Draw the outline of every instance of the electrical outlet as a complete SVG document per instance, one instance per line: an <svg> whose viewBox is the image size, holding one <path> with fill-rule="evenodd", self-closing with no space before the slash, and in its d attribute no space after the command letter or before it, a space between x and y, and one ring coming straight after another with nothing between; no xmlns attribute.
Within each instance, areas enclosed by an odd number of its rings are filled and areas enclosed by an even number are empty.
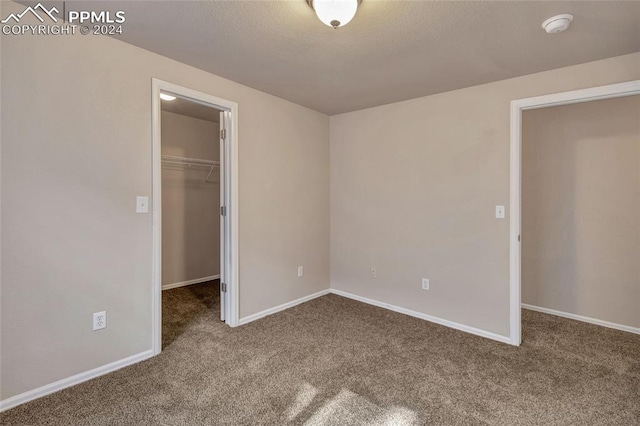
<svg viewBox="0 0 640 426"><path fill-rule="evenodd" d="M505 206L503 205L496 205L495 212L495 217L498 219L504 219L505 217Z"/></svg>
<svg viewBox="0 0 640 426"><path fill-rule="evenodd" d="M370 277L374 279L377 278L377 273L375 268L371 268L370 273Z"/></svg>
<svg viewBox="0 0 640 426"><path fill-rule="evenodd" d="M422 281L422 289L425 290L429 290L429 288L430 284L429 279L423 278Z"/></svg>
<svg viewBox="0 0 640 426"><path fill-rule="evenodd" d="M303 266L299 266L298 269L297 276L299 277L303 277L304 273L304 268Z"/></svg>
<svg viewBox="0 0 640 426"><path fill-rule="evenodd" d="M99 312L93 313L93 331L106 328L106 311L103 311Z"/></svg>

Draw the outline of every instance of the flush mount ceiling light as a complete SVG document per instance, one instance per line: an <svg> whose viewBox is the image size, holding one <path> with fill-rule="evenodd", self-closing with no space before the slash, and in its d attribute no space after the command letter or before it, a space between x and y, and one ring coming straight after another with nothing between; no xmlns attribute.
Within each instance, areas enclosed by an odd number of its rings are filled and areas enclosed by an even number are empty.
<svg viewBox="0 0 640 426"><path fill-rule="evenodd" d="M351 21L355 15L359 4L362 0L307 0L307 2L314 10L317 16L323 23L336 29L345 25Z"/></svg>
<svg viewBox="0 0 640 426"><path fill-rule="evenodd" d="M569 14L562 14L560 15L554 16L548 19L543 22L542 27L547 33L552 34L558 33L566 30L569 26L573 19L573 16Z"/></svg>
<svg viewBox="0 0 640 426"><path fill-rule="evenodd" d="M163 100L168 101L172 101L176 99L176 97L168 94L162 93L160 93L160 98Z"/></svg>

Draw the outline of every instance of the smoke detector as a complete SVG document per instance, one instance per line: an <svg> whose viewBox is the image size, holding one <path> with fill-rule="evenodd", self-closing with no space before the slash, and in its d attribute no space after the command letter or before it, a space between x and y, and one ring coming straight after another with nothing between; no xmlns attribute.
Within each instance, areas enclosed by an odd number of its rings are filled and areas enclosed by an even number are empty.
<svg viewBox="0 0 640 426"><path fill-rule="evenodd" d="M546 20L542 23L542 27L547 33L552 34L558 33L566 30L569 26L573 19L573 16L569 14L560 14L552 17Z"/></svg>

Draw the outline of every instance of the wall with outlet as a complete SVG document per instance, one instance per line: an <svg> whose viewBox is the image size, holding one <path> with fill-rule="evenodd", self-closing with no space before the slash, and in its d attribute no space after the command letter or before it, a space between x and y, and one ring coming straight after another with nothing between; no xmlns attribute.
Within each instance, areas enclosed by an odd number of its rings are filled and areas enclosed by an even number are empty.
<svg viewBox="0 0 640 426"><path fill-rule="evenodd" d="M327 116L109 37L76 36L2 37L1 61L2 195L2 254L0 394L1 400L151 349L151 278L152 238L151 214L136 214L136 196L151 194L151 77L157 78L239 103L239 237L240 313L243 317L329 288L329 121ZM108 315L108 327L92 332L92 313L105 310ZM1 16L25 10L19 3L1 1ZM298 265L304 265L304 279L298 279L295 272Z"/></svg>
<svg viewBox="0 0 640 426"><path fill-rule="evenodd" d="M444 93L331 117L331 287L340 290L504 336L509 335L509 219L507 210L505 219L496 218L496 206L509 206L509 125L511 100L631 80L640 79L640 54L633 54ZM430 278L431 285L428 291L422 290L421 278ZM370 277L371 267L376 267L377 276L375 280Z"/></svg>
<svg viewBox="0 0 640 426"><path fill-rule="evenodd" d="M627 97L528 111L523 112L522 165L522 302L535 306L640 328L640 96Z"/></svg>

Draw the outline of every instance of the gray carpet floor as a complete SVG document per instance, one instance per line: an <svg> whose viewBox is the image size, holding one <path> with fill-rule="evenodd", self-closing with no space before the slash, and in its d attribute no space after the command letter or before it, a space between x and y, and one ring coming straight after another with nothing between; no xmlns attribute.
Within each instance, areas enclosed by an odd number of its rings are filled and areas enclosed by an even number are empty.
<svg viewBox="0 0 640 426"><path fill-rule="evenodd" d="M207 283L163 292L163 352L157 357L9 410L0 416L3 425L273 425L294 424L317 425L640 425L640 336L525 310L522 314L525 340L520 349L333 295L328 295L233 330L219 321L217 284Z"/></svg>

